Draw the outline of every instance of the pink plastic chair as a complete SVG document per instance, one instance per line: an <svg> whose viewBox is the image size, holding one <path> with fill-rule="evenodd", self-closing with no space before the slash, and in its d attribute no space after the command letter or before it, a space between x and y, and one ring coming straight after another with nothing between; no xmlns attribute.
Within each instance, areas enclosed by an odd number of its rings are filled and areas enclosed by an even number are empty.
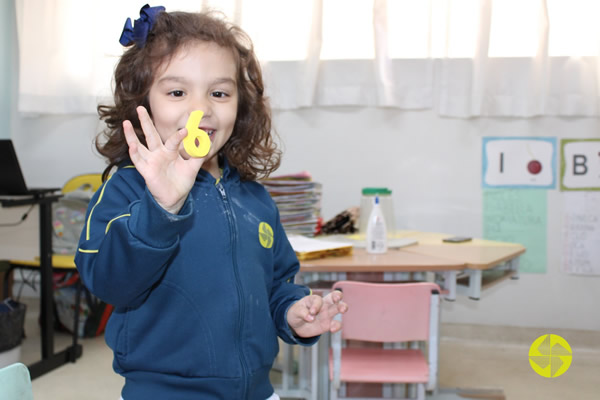
<svg viewBox="0 0 600 400"><path fill-rule="evenodd" d="M345 382L405 384L417 384L416 399L424 400L426 388L434 391L437 383L437 367L439 315L439 286L429 282L415 283L370 283L351 281L336 282L333 288L341 290L350 309L342 317L343 326L342 331L332 335L329 363L330 387L330 399L334 400L345 393ZM342 340L353 340L388 343L413 342L412 348L342 348ZM427 359L422 350L414 347L414 342L427 343Z"/></svg>

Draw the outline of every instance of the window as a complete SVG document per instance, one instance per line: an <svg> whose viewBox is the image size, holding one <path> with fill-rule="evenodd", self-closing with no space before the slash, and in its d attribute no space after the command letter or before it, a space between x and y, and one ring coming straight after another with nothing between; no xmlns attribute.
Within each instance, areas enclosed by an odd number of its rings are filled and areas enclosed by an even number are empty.
<svg viewBox="0 0 600 400"><path fill-rule="evenodd" d="M599 87L600 67L598 60L600 2L589 0L363 0L349 5L345 0L162 0L167 11L182 10L217 9L248 32L254 43L258 58L263 62L267 90L274 106L286 109L323 105L364 105L419 109L437 107L442 115L465 117L484 115L598 115L600 108L595 88ZM117 0L16 0L19 36L19 111L39 113L94 113L99 99L109 97L112 70L122 51L118 39L127 16L135 20L139 13L139 4ZM569 57L569 66L563 63L564 57Z"/></svg>

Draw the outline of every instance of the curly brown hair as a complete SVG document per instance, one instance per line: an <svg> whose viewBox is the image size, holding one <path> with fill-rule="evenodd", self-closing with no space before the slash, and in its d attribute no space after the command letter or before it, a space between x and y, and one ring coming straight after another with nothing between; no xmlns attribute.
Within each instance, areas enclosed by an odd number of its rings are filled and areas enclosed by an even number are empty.
<svg viewBox="0 0 600 400"><path fill-rule="evenodd" d="M264 88L260 65L255 55L252 43L247 34L238 27L225 21L222 16L218 16L213 12L196 13L178 12L161 12L157 17L154 25L148 34L145 45L141 48L134 45L124 52L117 65L114 74L114 105L99 105L97 109L101 120L105 121L107 128L98 134L95 142L98 152L108 159L108 165L103 174L103 179L106 180L112 168L129 159L128 148L122 126L124 120L130 120L140 141L145 144L145 140L135 107L142 105L152 114L149 104L148 95L157 70L164 62L168 63L175 53L184 46L194 41L213 42L232 51L236 63L238 100L237 117L231 137L219 152L219 156L225 156L229 164L237 168L243 180L254 180L266 177L280 166L281 151L277 148L272 136L270 107L264 93Z"/></svg>

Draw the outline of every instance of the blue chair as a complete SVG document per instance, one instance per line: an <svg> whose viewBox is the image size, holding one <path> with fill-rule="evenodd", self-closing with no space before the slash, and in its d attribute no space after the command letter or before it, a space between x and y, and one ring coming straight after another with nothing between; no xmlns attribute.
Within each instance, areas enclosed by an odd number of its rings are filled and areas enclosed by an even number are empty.
<svg viewBox="0 0 600 400"><path fill-rule="evenodd" d="M0 399L21 400L33 400L32 386L28 368L23 363L16 363L0 369Z"/></svg>

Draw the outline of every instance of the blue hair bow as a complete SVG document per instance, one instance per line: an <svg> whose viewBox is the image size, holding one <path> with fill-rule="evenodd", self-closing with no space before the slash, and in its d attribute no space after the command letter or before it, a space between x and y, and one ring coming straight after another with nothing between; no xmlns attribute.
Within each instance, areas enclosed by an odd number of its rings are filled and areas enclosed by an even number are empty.
<svg viewBox="0 0 600 400"><path fill-rule="evenodd" d="M151 7L147 4L140 9L140 18L136 20L132 27L131 18L127 18L123 31L119 40L120 44L124 46L128 46L134 43L136 44L138 48L143 48L146 42L147 36L149 32L152 28L159 13L165 10L165 7L161 6Z"/></svg>

